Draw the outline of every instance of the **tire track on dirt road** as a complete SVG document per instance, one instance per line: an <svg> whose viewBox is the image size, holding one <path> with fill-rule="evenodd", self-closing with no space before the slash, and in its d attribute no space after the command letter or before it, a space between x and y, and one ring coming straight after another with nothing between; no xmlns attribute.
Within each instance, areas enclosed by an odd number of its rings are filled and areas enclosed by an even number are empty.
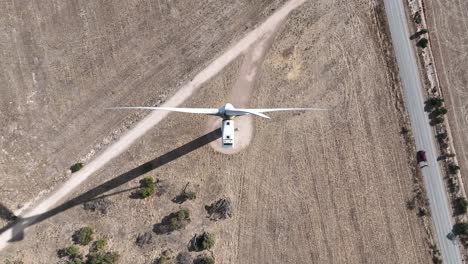
<svg viewBox="0 0 468 264"><path fill-rule="evenodd" d="M5 230L0 236L0 250L4 249L10 240L24 230L43 214L47 212L50 208L66 197L66 195L75 189L90 176L101 168L111 160L119 155L127 149L139 138L165 118L169 114L165 112L154 111L137 124L133 129L129 130L126 134L80 171L76 173L56 191L32 209L20 216L22 220ZM191 96L204 83L220 72L224 68L240 55L244 53L252 44L258 41L261 37L275 29L277 25L287 17L289 13L304 3L307 0L291 0L286 3L268 18L258 27L250 32L236 44L216 59L190 81L179 89L172 98L168 99L162 106L167 107L175 107L181 104Z"/></svg>

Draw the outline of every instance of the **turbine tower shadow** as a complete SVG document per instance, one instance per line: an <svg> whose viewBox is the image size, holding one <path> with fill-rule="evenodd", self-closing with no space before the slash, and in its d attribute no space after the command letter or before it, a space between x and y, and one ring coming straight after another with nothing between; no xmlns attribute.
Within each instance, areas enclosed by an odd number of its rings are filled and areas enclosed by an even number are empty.
<svg viewBox="0 0 468 264"><path fill-rule="evenodd" d="M42 214L24 218L19 217L14 221L0 229L0 235L1 235L12 227L12 236L13 238L8 241L18 241L24 239L24 229L28 227L39 223L66 210L97 198L99 196L153 170L165 165L216 140L221 137L221 129L216 129L185 144L173 150L124 173L66 202Z"/></svg>

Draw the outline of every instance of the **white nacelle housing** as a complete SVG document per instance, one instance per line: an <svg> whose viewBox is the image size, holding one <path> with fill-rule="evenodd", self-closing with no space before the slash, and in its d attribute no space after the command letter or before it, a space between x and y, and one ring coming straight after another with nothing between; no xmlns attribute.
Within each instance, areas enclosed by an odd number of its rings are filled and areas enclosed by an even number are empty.
<svg viewBox="0 0 468 264"><path fill-rule="evenodd" d="M221 125L222 133L222 144L224 148L233 148L234 146L234 121L231 119L224 119L222 122L222 127Z"/></svg>

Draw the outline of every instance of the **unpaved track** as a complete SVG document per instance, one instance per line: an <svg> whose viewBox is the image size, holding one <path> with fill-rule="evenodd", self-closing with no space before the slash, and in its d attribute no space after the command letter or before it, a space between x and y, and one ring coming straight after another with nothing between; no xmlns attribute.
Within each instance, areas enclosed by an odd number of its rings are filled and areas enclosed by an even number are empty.
<svg viewBox="0 0 468 264"><path fill-rule="evenodd" d="M36 216L45 212L64 198L67 194L73 190L88 178L88 177L101 168L108 162L126 150L134 142L162 120L169 114L165 112L154 111L141 121L132 129L127 132L124 136L91 162L83 169L79 172L73 175L71 179L50 196L45 199L33 208L20 217L29 218L28 222L33 222ZM172 107L178 106L191 96L201 85L219 72L267 32L274 30L277 24L284 20L290 12L306 1L304 0L293 0L288 2L271 16L260 26L248 34L240 41L221 56L212 62L207 68L202 71L191 81L182 87L171 99L167 100L163 106ZM14 233L21 230L18 226L14 226L0 235L0 250L5 248L8 244L9 240L17 234Z"/></svg>
<svg viewBox="0 0 468 264"><path fill-rule="evenodd" d="M252 92L259 69L261 66L266 54L273 42L279 27L283 24L284 20L276 21L276 24L271 24L272 29L264 34L257 42L255 42L245 54L238 78L232 89L228 101L238 108L256 108L275 107L273 106L250 106L249 104ZM240 152L247 147L250 143L254 134L253 118L250 114L246 116L242 116L235 119L235 126L237 130L235 134L235 148L231 149L222 148L221 138L209 144L217 151L226 154L232 154ZM210 117L208 121L208 132L220 126L220 122L219 118Z"/></svg>

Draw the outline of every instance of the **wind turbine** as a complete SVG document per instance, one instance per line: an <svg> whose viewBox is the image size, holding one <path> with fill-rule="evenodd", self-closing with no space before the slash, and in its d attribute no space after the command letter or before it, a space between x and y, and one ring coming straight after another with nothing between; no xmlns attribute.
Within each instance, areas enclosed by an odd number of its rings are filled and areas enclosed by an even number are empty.
<svg viewBox="0 0 468 264"><path fill-rule="evenodd" d="M220 108L183 108L161 107L119 107L105 108L108 109L135 109L158 110L178 112L187 113L198 114L202 114L216 116L222 118L222 123L221 127L222 135L222 146L225 148L234 148L234 118L238 116L249 115L249 114L258 116L264 118L271 119L266 115L262 113L282 111L325 111L328 109L312 108L282 108L260 109L241 109L235 108L231 103L227 103Z"/></svg>

